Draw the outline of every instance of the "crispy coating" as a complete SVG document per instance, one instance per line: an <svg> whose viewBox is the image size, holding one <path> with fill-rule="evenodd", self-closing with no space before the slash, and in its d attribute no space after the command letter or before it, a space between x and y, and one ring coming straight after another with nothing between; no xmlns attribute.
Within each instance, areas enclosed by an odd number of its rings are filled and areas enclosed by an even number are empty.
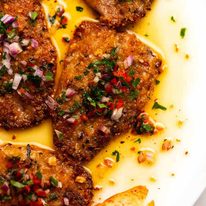
<svg viewBox="0 0 206 206"><path fill-rule="evenodd" d="M64 69L60 78L58 91L56 95L56 99L59 104L53 112L54 143L59 154L65 158L72 157L77 161L89 161L114 137L128 132L132 126L137 116L149 100L155 84L156 79L162 70L162 61L160 56L145 44L138 40L136 36L127 32L118 33L115 31L102 26L98 23L85 21L75 30L74 37L70 42ZM127 61L130 61L131 66L127 65Z"/></svg>
<svg viewBox="0 0 206 206"><path fill-rule="evenodd" d="M56 51L50 39L45 18L44 12L39 0L0 0L0 11L3 15L7 14L17 18L15 22L19 27L11 30L12 25L7 29L6 33L9 35L11 31L15 31L15 36L10 39L1 40L0 57L2 66L5 53L5 46L16 42L21 45L23 51L14 56L6 57L10 59L11 69L13 70L13 74L6 72L2 75L0 75L0 126L9 129L30 127L38 123L47 116L47 109L45 101L48 95L52 93L53 89L54 81L53 81L56 69L56 62L57 56ZM12 83L14 80L15 74L23 75L20 84L16 90L12 88ZM46 75L50 77L45 80ZM32 45L31 41L37 45ZM29 40L29 44L25 42ZM31 13L31 12L33 12L33 17ZM0 68L2 72L4 70Z"/></svg>
<svg viewBox="0 0 206 206"><path fill-rule="evenodd" d="M59 206L64 205L75 206L84 206L89 205L92 197L92 192L93 186L90 174L81 166L71 161L67 161L67 163L63 163L56 158L54 152L39 148L35 146L16 146L9 144L0 147L0 186L4 185L10 182L10 191L5 194L4 190L0 189L0 206L37 205L45 205L44 201L51 206ZM11 188L11 181L15 180L20 183L24 182L25 186L23 189ZM48 186L48 182L51 182L51 177L51 176L58 181L57 186ZM28 184L20 178L28 178L30 178L33 183ZM32 202L27 199L31 194L35 194ZM47 195L44 197L42 190L45 190ZM42 179L40 185L38 183L38 178ZM23 173L22 177L19 175ZM35 174L39 174L36 177ZM39 196L37 200L36 196Z"/></svg>
<svg viewBox="0 0 206 206"><path fill-rule="evenodd" d="M150 10L153 0L85 0L92 8L98 12L100 16L100 20L104 25L108 25L111 27L119 28L117 27L125 26L131 23L133 23L144 17L146 14L147 10Z"/></svg>

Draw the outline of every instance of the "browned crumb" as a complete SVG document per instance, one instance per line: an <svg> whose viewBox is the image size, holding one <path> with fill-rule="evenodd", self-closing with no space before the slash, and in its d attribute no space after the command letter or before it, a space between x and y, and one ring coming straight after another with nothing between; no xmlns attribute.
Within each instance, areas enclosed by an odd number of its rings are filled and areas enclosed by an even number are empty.
<svg viewBox="0 0 206 206"><path fill-rule="evenodd" d="M165 139L162 145L162 150L164 151L168 151L172 149L173 149L174 146L172 145L172 141L167 139Z"/></svg>
<svg viewBox="0 0 206 206"><path fill-rule="evenodd" d="M179 46L176 44L174 44L174 49L177 54L179 51Z"/></svg>
<svg viewBox="0 0 206 206"><path fill-rule="evenodd" d="M189 151L185 151L185 155L188 155L189 153Z"/></svg>

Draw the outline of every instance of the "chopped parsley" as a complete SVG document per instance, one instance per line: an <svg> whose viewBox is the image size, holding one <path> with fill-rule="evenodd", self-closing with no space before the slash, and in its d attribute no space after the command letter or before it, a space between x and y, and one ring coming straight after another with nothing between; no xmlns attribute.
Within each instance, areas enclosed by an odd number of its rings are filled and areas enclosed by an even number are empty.
<svg viewBox="0 0 206 206"><path fill-rule="evenodd" d="M172 17L171 15L170 20L175 23L176 21L173 15Z"/></svg>
<svg viewBox="0 0 206 206"><path fill-rule="evenodd" d="M137 138L139 139L135 140L135 143L137 143L141 144L141 138Z"/></svg>
<svg viewBox="0 0 206 206"><path fill-rule="evenodd" d="M1 69L0 70L0 78L4 76L6 74L7 70L6 66L3 65Z"/></svg>
<svg viewBox="0 0 206 206"><path fill-rule="evenodd" d="M183 39L185 37L187 29L185 28L181 28L180 33L181 38Z"/></svg>
<svg viewBox="0 0 206 206"><path fill-rule="evenodd" d="M52 25L55 23L56 18L56 14L52 16L49 15L48 17L49 21Z"/></svg>
<svg viewBox="0 0 206 206"><path fill-rule="evenodd" d="M167 108L161 105L160 105L156 100L152 108L153 109L158 109L166 111L167 109Z"/></svg>
<svg viewBox="0 0 206 206"><path fill-rule="evenodd" d="M53 81L53 73L50 71L48 71L45 75L46 81Z"/></svg>
<svg viewBox="0 0 206 206"><path fill-rule="evenodd" d="M54 191L53 193L49 194L49 199L50 201L55 200L59 197L58 196Z"/></svg>
<svg viewBox="0 0 206 206"><path fill-rule="evenodd" d="M155 83L157 85L161 84L160 83L160 80L157 80L156 78Z"/></svg>
<svg viewBox="0 0 206 206"><path fill-rule="evenodd" d="M67 92L63 91L60 96L61 97L59 97L55 100L60 104L64 104L62 103L66 102L67 98L66 97L66 93Z"/></svg>
<svg viewBox="0 0 206 206"><path fill-rule="evenodd" d="M117 51L117 47L115 47L111 50L110 54L113 58L115 56Z"/></svg>
<svg viewBox="0 0 206 206"><path fill-rule="evenodd" d="M29 18L30 16L31 21L35 22L38 16L38 13L35 11L29 13Z"/></svg>
<svg viewBox="0 0 206 206"><path fill-rule="evenodd" d="M81 12L84 10L83 7L79 6L76 6L76 11Z"/></svg>
<svg viewBox="0 0 206 206"><path fill-rule="evenodd" d="M57 187L58 185L58 180L56 180L52 175L50 178L50 182L52 186Z"/></svg>
<svg viewBox="0 0 206 206"><path fill-rule="evenodd" d="M70 38L68 37L64 37L62 38L64 42L69 43L70 42Z"/></svg>
<svg viewBox="0 0 206 206"><path fill-rule="evenodd" d="M13 180L11 180L10 183L11 185L17 188L21 189L25 187L25 185L17 181Z"/></svg>
<svg viewBox="0 0 206 206"><path fill-rule="evenodd" d="M77 76L73 77L77 80L81 80L84 76L82 75Z"/></svg>
<svg viewBox="0 0 206 206"><path fill-rule="evenodd" d="M138 96L139 95L139 91L137 90L134 90L130 91L130 92L129 96L131 100L135 100Z"/></svg>
<svg viewBox="0 0 206 206"><path fill-rule="evenodd" d="M111 155L116 156L116 162L119 162L120 160L120 155L119 151L116 150L111 153L113 154Z"/></svg>
<svg viewBox="0 0 206 206"><path fill-rule="evenodd" d="M135 87L135 89L140 82L140 79L138 78L132 81L133 88L134 87Z"/></svg>
<svg viewBox="0 0 206 206"><path fill-rule="evenodd" d="M41 180L42 178L42 174L39 170L36 174L36 176L39 177L37 178Z"/></svg>

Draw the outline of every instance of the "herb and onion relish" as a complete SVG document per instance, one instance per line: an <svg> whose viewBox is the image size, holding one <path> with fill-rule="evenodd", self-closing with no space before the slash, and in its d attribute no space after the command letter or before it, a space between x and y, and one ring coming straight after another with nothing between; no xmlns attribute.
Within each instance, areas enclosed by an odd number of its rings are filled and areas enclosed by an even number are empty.
<svg viewBox="0 0 206 206"><path fill-rule="evenodd" d="M104 116L112 118L114 120L118 120L113 115L115 111L124 109L125 98L130 98L130 100L135 100L138 96L139 92L137 88L141 80L135 77L135 72L132 67L134 62L132 56L129 56L125 61L125 66L124 70L120 69L117 63L118 58L117 54L118 48L113 48L107 58L100 59L89 64L82 75L73 77L77 81L84 81L84 77L88 75L89 73L93 73L94 79L89 85L89 90L84 92L82 95L82 102L75 102L73 106L66 111L59 108L59 115L62 116L68 114L75 119L74 124L76 124L79 120L89 118L93 116ZM71 98L77 92L72 88L68 88L68 90L63 91L60 95L56 100L60 105L63 104ZM76 115L76 111L80 109L81 107L81 111L79 115Z"/></svg>
<svg viewBox="0 0 206 206"><path fill-rule="evenodd" d="M48 116L47 108L45 102L47 96L52 94L53 90L56 67L57 54L54 46L51 41L48 30L43 8L40 1L32 0L20 0L16 1L12 0L3 0L0 4L0 126L6 129L12 129L27 128L39 124L42 120Z"/></svg>
<svg viewBox="0 0 206 206"><path fill-rule="evenodd" d="M9 206L47 206L55 206L59 205L66 206L77 206L88 205L91 200L93 187L91 177L85 170L85 169L76 163L71 161L65 162L59 160L56 156L54 152L42 149L31 145L23 146L17 146L9 144L0 146L0 161L1 165L0 172L0 205Z"/></svg>

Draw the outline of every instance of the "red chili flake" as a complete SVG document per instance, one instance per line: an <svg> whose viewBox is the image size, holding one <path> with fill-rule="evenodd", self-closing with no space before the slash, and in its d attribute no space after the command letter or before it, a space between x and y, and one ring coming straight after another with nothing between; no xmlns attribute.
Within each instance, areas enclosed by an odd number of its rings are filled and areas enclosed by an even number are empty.
<svg viewBox="0 0 206 206"><path fill-rule="evenodd" d="M31 190L31 189L29 185L26 185L24 188L24 189L28 194Z"/></svg>
<svg viewBox="0 0 206 206"><path fill-rule="evenodd" d="M83 114L81 116L81 120L83 121L87 121L88 119L87 115Z"/></svg>
<svg viewBox="0 0 206 206"><path fill-rule="evenodd" d="M6 165L6 166L8 169L12 169L14 165L13 164L12 162L8 161Z"/></svg>
<svg viewBox="0 0 206 206"><path fill-rule="evenodd" d="M37 189L39 190L35 191L36 195L40 197L46 197L47 195L45 191L41 189Z"/></svg>
<svg viewBox="0 0 206 206"><path fill-rule="evenodd" d="M116 65L115 64L114 71L117 71L119 67L120 66Z"/></svg>
<svg viewBox="0 0 206 206"><path fill-rule="evenodd" d="M119 70L119 71L114 72L114 75L118 77L121 77L128 83L132 81L132 77L129 76L126 72L122 71Z"/></svg>
<svg viewBox="0 0 206 206"><path fill-rule="evenodd" d="M113 85L117 85L118 82L116 78L113 78L111 81L111 82Z"/></svg>
<svg viewBox="0 0 206 206"><path fill-rule="evenodd" d="M36 176L34 174L32 179L35 186L36 185L40 185L41 183L41 179L40 179Z"/></svg>
<svg viewBox="0 0 206 206"><path fill-rule="evenodd" d="M59 18L60 17L64 14L65 11L63 7L62 6L58 8L56 14Z"/></svg>
<svg viewBox="0 0 206 206"><path fill-rule="evenodd" d="M133 80L132 79L127 73L123 73L125 74L123 75L126 82L129 83Z"/></svg>
<svg viewBox="0 0 206 206"><path fill-rule="evenodd" d="M124 105L124 103L122 99L119 99L116 104L116 108L118 109L123 107Z"/></svg>
<svg viewBox="0 0 206 206"><path fill-rule="evenodd" d="M128 90L129 89L125 86L122 86L121 89L122 92L127 92Z"/></svg>
<svg viewBox="0 0 206 206"><path fill-rule="evenodd" d="M75 126L79 124L79 121L76 119L73 124Z"/></svg>
<svg viewBox="0 0 206 206"><path fill-rule="evenodd" d="M112 92L112 88L113 88L111 84L109 83L105 85L105 89L107 93L111 93Z"/></svg>
<svg viewBox="0 0 206 206"><path fill-rule="evenodd" d="M60 23L61 25L65 25L69 22L68 21L67 17L63 16L62 15Z"/></svg>
<svg viewBox="0 0 206 206"><path fill-rule="evenodd" d="M110 110L114 110L114 103L110 102L107 103L107 104L110 109Z"/></svg>
<svg viewBox="0 0 206 206"><path fill-rule="evenodd" d="M22 174L20 170L18 170L16 174L17 179L18 178L21 178L22 176Z"/></svg>
<svg viewBox="0 0 206 206"><path fill-rule="evenodd" d="M29 61L27 65L30 67L34 67L36 65L30 62Z"/></svg>
<svg viewBox="0 0 206 206"><path fill-rule="evenodd" d="M6 32L7 30L7 34L8 33L12 31L12 28L10 27L8 28L7 28Z"/></svg>

